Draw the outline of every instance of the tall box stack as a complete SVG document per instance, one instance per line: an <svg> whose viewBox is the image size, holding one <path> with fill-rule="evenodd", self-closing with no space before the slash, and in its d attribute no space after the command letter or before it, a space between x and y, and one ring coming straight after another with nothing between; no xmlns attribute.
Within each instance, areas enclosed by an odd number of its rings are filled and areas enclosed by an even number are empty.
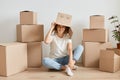
<svg viewBox="0 0 120 80"><path fill-rule="evenodd" d="M84 48L83 59L83 65L86 67L99 67L99 63L100 51L101 49L105 50L107 48L112 48L112 44L109 42L108 41L108 31L109 30L105 29L104 24L104 16L102 15L92 15L94 16L90 16L90 29L83 29L83 43L85 50Z"/></svg>
<svg viewBox="0 0 120 80"><path fill-rule="evenodd" d="M17 36L17 40L18 42L27 43L27 50L28 54L27 52L28 64L28 68L38 68L40 67L42 63L41 64L42 56L42 48L41 41L45 40L44 39L44 25L42 24L37 24L37 13L32 11L21 11L20 14L20 24L16 25Z"/></svg>

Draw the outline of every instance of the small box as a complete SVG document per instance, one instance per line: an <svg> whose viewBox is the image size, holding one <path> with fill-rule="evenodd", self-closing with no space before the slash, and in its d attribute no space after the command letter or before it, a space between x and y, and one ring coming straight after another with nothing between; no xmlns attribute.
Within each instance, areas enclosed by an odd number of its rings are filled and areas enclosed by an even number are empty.
<svg viewBox="0 0 120 80"><path fill-rule="evenodd" d="M117 53L116 55L114 51L110 50L101 50L100 57L100 61L99 65L100 63L99 68L101 71L114 72L118 71L120 68L120 56L117 55Z"/></svg>
<svg viewBox="0 0 120 80"><path fill-rule="evenodd" d="M59 12L56 19L55 23L58 24L63 25L69 27L71 27L72 20L72 16L68 14L62 13Z"/></svg>
<svg viewBox="0 0 120 80"><path fill-rule="evenodd" d="M41 42L29 42L31 43L27 43L28 57L28 68L40 68L40 67L42 63L42 47Z"/></svg>
<svg viewBox="0 0 120 80"><path fill-rule="evenodd" d="M90 42L108 42L108 30L106 29L83 29L83 41Z"/></svg>
<svg viewBox="0 0 120 80"><path fill-rule="evenodd" d="M83 56L83 65L86 67L99 67L99 60L100 54L100 50L106 50L106 48L112 48L112 43L108 42L104 43L94 42L83 42L84 49Z"/></svg>
<svg viewBox="0 0 120 80"><path fill-rule="evenodd" d="M94 15L90 16L90 29L104 29L104 16L102 15Z"/></svg>
<svg viewBox="0 0 120 80"><path fill-rule="evenodd" d="M41 25L20 25L20 24L16 26L17 28L17 41L20 42L39 42L44 40L44 27L41 23Z"/></svg>
<svg viewBox="0 0 120 80"><path fill-rule="evenodd" d="M32 11L21 11L20 14L20 24L37 24L37 13Z"/></svg>
<svg viewBox="0 0 120 80"><path fill-rule="evenodd" d="M27 69L27 44L26 43L22 43L14 42L12 43L1 43L0 46L0 75L3 76L9 76L23 71Z"/></svg>

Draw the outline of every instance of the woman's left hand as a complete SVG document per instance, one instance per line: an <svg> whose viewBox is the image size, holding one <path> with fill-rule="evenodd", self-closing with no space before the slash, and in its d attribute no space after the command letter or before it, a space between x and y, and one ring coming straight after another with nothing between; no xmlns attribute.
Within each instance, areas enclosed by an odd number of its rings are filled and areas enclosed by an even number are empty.
<svg viewBox="0 0 120 80"><path fill-rule="evenodd" d="M75 62L74 60L71 60L68 65L71 69L73 69Z"/></svg>

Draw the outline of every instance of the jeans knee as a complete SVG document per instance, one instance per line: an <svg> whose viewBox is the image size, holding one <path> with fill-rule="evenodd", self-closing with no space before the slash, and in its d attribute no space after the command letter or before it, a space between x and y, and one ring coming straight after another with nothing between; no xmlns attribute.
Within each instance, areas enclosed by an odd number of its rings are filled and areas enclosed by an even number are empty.
<svg viewBox="0 0 120 80"><path fill-rule="evenodd" d="M46 65L48 63L49 59L50 58L45 57L47 58L43 58L42 61L43 65Z"/></svg>
<svg viewBox="0 0 120 80"><path fill-rule="evenodd" d="M77 45L79 46L77 47L80 51L81 50L82 53L84 49L85 48L81 45Z"/></svg>
<svg viewBox="0 0 120 80"><path fill-rule="evenodd" d="M82 45L78 45L74 51L74 60L77 61L78 61L81 56L83 52L84 48Z"/></svg>

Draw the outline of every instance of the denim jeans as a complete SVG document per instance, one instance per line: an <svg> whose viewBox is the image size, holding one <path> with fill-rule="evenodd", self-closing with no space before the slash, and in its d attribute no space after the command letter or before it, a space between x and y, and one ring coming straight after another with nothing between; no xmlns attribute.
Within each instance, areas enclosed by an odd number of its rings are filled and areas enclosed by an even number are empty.
<svg viewBox="0 0 120 80"><path fill-rule="evenodd" d="M69 63L69 56L68 55L66 56L61 58L57 58L53 59L48 57L44 58L43 58L42 62L44 66L50 69L54 69L59 70L61 69L61 66L66 65ZM81 56L84 49L82 45L80 45L76 47L73 51L73 59L76 61L78 61L80 57Z"/></svg>

